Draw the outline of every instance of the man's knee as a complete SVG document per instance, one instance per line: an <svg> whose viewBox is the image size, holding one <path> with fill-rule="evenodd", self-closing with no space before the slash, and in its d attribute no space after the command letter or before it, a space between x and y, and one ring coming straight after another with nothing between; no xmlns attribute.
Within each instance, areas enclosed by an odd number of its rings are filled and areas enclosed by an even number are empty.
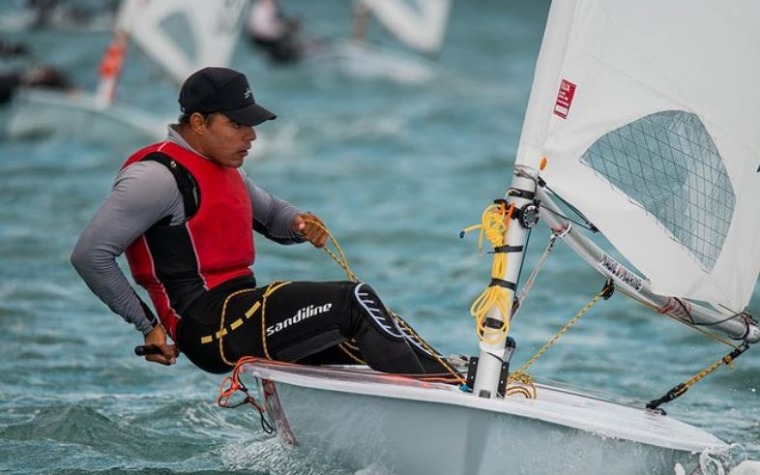
<svg viewBox="0 0 760 475"><path fill-rule="evenodd" d="M373 288L367 284L363 283L357 283L353 290L353 296L356 303L363 318L371 325L385 336L395 340L404 340L403 334Z"/></svg>

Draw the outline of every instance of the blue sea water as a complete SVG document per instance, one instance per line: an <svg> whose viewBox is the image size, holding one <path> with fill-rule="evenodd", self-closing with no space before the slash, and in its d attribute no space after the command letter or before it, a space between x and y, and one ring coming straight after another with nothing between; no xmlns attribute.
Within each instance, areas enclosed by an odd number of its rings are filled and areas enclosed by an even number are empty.
<svg viewBox="0 0 760 475"><path fill-rule="evenodd" d="M364 80L298 66L274 68L242 41L232 64L249 75L257 99L280 116L277 121L261 126L261 150L254 150L244 169L265 188L321 216L342 245L357 276L373 285L391 306L444 354L478 352L469 305L489 281L490 255L477 253L475 236L459 239L459 229L479 221L482 208L503 194L507 187L548 6L547 0L478 0L455 3L444 49L435 59L442 69L436 80L422 87L381 80ZM0 150L0 474L243 474L272 475L351 474L348 468L304 459L261 430L258 415L248 408L223 409L214 404L221 378L198 371L184 357L171 369L146 363L131 352L142 339L90 293L69 265L68 256L79 233L109 189L115 172L128 153L143 143L99 142L65 136L2 138ZM722 356L728 348L618 297L598 305L533 367L532 374L635 398L642 403L657 397ZM760 459L759 395L760 354L751 350L736 362L733 369L720 368L667 408L670 415L707 429L753 459ZM519 342L515 362L524 362L601 288L603 280L560 244L551 257L510 333ZM110 39L106 32L40 30L5 34L5 38L25 41L39 59L65 69L81 87L94 88L99 57ZM260 281L344 278L341 270L324 254L307 246L278 246L259 239L256 271ZM176 87L133 49L118 99L169 117L176 112ZM286 2L287 11L301 15L307 30L339 38L349 33L348 2ZM532 237L532 263L545 244L547 233L539 231ZM394 43L375 27L372 36L390 46ZM760 294L756 293L749 310L760 311ZM8 121L8 107L0 110L0 123Z"/></svg>

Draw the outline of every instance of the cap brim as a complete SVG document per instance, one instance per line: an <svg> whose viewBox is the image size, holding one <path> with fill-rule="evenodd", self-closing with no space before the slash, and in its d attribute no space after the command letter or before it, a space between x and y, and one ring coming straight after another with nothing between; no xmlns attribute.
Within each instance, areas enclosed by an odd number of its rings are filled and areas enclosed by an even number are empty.
<svg viewBox="0 0 760 475"><path fill-rule="evenodd" d="M236 122L248 126L256 126L268 120L272 120L276 119L276 115L255 103L238 109L223 111L223 113Z"/></svg>

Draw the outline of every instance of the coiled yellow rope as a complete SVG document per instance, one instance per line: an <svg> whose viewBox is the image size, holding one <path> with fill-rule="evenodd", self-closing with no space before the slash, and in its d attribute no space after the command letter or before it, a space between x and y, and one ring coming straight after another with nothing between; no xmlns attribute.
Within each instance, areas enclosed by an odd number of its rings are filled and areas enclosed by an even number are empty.
<svg viewBox="0 0 760 475"><path fill-rule="evenodd" d="M506 339L509 331L509 317L511 310L511 300L509 290L498 285L489 285L473 302L469 311L476 321L478 338L482 341L489 344L496 344ZM483 238L487 238L494 249L506 245L508 228L515 206L502 203L487 206L484 210L481 217L481 224L468 227L463 230L462 234L469 232L476 229L480 229L478 244L479 249L482 249ZM494 252L492 263L491 273L492 279L502 279L508 263L508 256L506 252ZM487 313L495 306L503 318L500 328L492 328L485 325Z"/></svg>

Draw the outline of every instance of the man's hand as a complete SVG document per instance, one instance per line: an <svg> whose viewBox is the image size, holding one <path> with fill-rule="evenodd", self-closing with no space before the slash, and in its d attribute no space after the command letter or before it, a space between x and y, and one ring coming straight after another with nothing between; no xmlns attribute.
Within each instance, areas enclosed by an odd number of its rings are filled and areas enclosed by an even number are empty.
<svg viewBox="0 0 760 475"><path fill-rule="evenodd" d="M163 326L159 324L144 338L146 348L147 347L152 347L160 350L160 353L146 355L145 358L147 361L159 363L168 366L176 363L176 358L179 353L175 345L167 345L167 335Z"/></svg>
<svg viewBox="0 0 760 475"><path fill-rule="evenodd" d="M328 238L328 233L326 228L322 221L315 215L310 213L304 213L298 215L294 218L292 226L293 230L300 234L308 241L318 248L323 248Z"/></svg>

